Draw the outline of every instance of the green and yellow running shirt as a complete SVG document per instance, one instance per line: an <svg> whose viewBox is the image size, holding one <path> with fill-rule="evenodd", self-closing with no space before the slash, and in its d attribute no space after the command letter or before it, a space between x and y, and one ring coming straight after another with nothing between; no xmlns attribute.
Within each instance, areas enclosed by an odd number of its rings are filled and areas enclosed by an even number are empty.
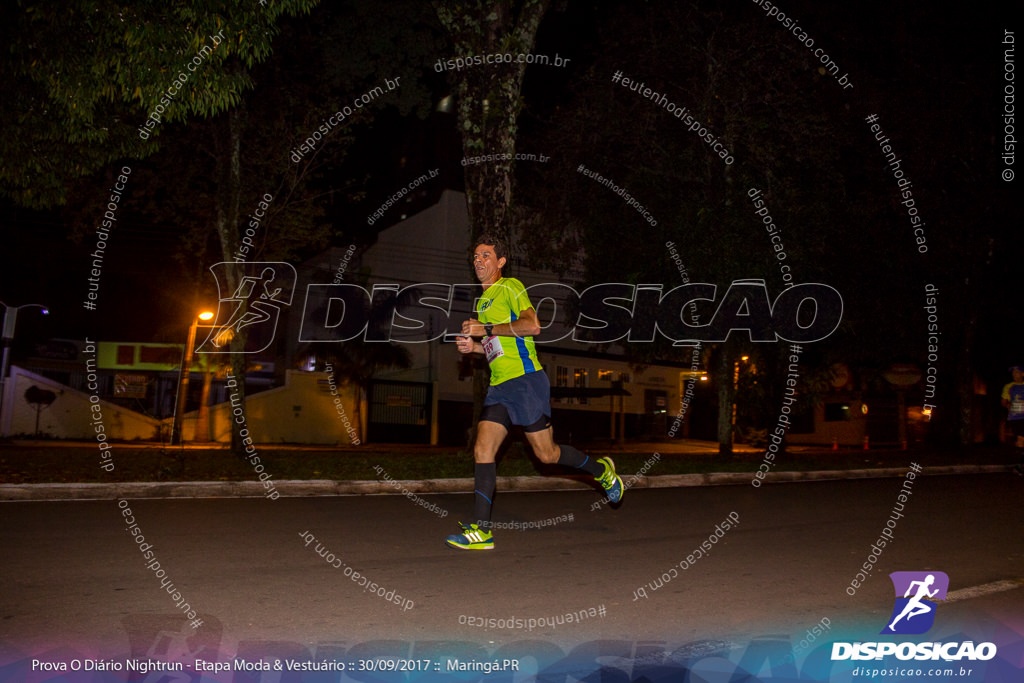
<svg viewBox="0 0 1024 683"><path fill-rule="evenodd" d="M542 369L536 354L533 337L493 336L482 341L491 371L491 386L496 385L508 380ZM512 278L501 278L486 289L477 301L476 308L477 319L482 323L496 325L517 320L522 312L532 307L524 286L519 280Z"/></svg>

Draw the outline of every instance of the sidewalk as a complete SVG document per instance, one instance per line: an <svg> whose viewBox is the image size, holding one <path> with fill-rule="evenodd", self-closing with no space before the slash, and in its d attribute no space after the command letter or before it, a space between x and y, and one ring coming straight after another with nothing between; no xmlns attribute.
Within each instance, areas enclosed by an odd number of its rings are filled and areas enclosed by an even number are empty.
<svg viewBox="0 0 1024 683"><path fill-rule="evenodd" d="M160 498L267 498L267 490L260 481L236 482L133 482L111 483L23 484L0 484L0 501L93 500ZM473 489L473 478L393 481L359 481L295 480L275 481L274 488L282 497L308 497L379 494L468 493ZM660 488L729 485L749 485L755 478L754 472L721 473L642 476L627 484L628 488ZM873 478L902 477L908 472L906 467L892 468L781 472L769 472L761 481L765 484ZM497 477L498 488L503 491L594 490L594 485L583 477L543 476ZM1010 473L1013 465L949 465L925 467L919 476L995 473Z"/></svg>
<svg viewBox="0 0 1024 683"><path fill-rule="evenodd" d="M88 441L66 442L24 440L0 444L0 501L67 500L107 500L119 498L303 497L390 494L466 493L473 490L471 456L450 446L395 444L363 444L356 446L256 444L271 478L264 485L250 461L231 457L227 444L190 444L172 447L161 443L130 442L112 444L111 453L118 464L116 476L100 470L96 444ZM591 457L612 456L628 488L653 488L752 484L759 469L767 471L759 483L770 484L904 476L911 462L920 463L924 475L1008 473L1021 456L1004 446L976 446L968 449L921 446L907 451L894 448L859 449L788 445L785 458L770 464L761 460L765 449L737 443L732 456L719 456L717 442L682 439L667 441L637 441L619 445L601 441L584 446ZM497 482L503 491L594 490L591 478L558 472L544 476L519 453L509 461L510 469ZM665 456L658 459L660 471L649 471L654 454ZM392 474L381 477L379 464Z"/></svg>

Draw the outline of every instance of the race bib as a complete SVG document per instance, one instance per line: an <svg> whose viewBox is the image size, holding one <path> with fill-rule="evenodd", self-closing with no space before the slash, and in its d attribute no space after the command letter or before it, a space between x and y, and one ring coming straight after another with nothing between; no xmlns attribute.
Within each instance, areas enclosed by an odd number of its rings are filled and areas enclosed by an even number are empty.
<svg viewBox="0 0 1024 683"><path fill-rule="evenodd" d="M483 340L482 344L488 363L492 363L495 359L505 355L498 336L491 336Z"/></svg>
<svg viewBox="0 0 1024 683"><path fill-rule="evenodd" d="M1024 414L1024 397L1014 397L1010 405L1010 409L1009 414L1015 416Z"/></svg>

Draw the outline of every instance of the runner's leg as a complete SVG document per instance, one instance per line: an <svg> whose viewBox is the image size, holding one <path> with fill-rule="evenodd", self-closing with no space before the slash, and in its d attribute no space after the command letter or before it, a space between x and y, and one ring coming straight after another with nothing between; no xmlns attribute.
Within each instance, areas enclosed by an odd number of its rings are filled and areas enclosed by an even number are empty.
<svg viewBox="0 0 1024 683"><path fill-rule="evenodd" d="M535 431L523 431L539 461L549 464L557 464L584 470L594 476L598 476L603 473L604 467L572 446L555 444L553 440L553 429L549 425L546 429Z"/></svg>
<svg viewBox="0 0 1024 683"><path fill-rule="evenodd" d="M538 458L545 463L574 467L590 473L601 485L607 493L608 500L614 504L621 501L625 488L621 479L616 472L613 461L608 457L593 460L572 446L554 444L553 433L549 420L546 416L532 425L524 427L524 433Z"/></svg>
<svg viewBox="0 0 1024 683"><path fill-rule="evenodd" d="M476 523L481 529L490 528L492 503L496 486L496 473L495 456L507 434L507 428L500 423L483 420L478 423L476 440L474 446L475 469L475 509Z"/></svg>

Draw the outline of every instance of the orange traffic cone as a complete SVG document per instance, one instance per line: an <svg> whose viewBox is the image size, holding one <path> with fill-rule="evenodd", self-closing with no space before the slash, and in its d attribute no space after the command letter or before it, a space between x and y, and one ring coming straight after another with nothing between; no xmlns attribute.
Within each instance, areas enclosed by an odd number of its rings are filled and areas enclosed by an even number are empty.
<svg viewBox="0 0 1024 683"><path fill-rule="evenodd" d="M865 434L863 441L863 450L869 450L869 437Z"/></svg>

